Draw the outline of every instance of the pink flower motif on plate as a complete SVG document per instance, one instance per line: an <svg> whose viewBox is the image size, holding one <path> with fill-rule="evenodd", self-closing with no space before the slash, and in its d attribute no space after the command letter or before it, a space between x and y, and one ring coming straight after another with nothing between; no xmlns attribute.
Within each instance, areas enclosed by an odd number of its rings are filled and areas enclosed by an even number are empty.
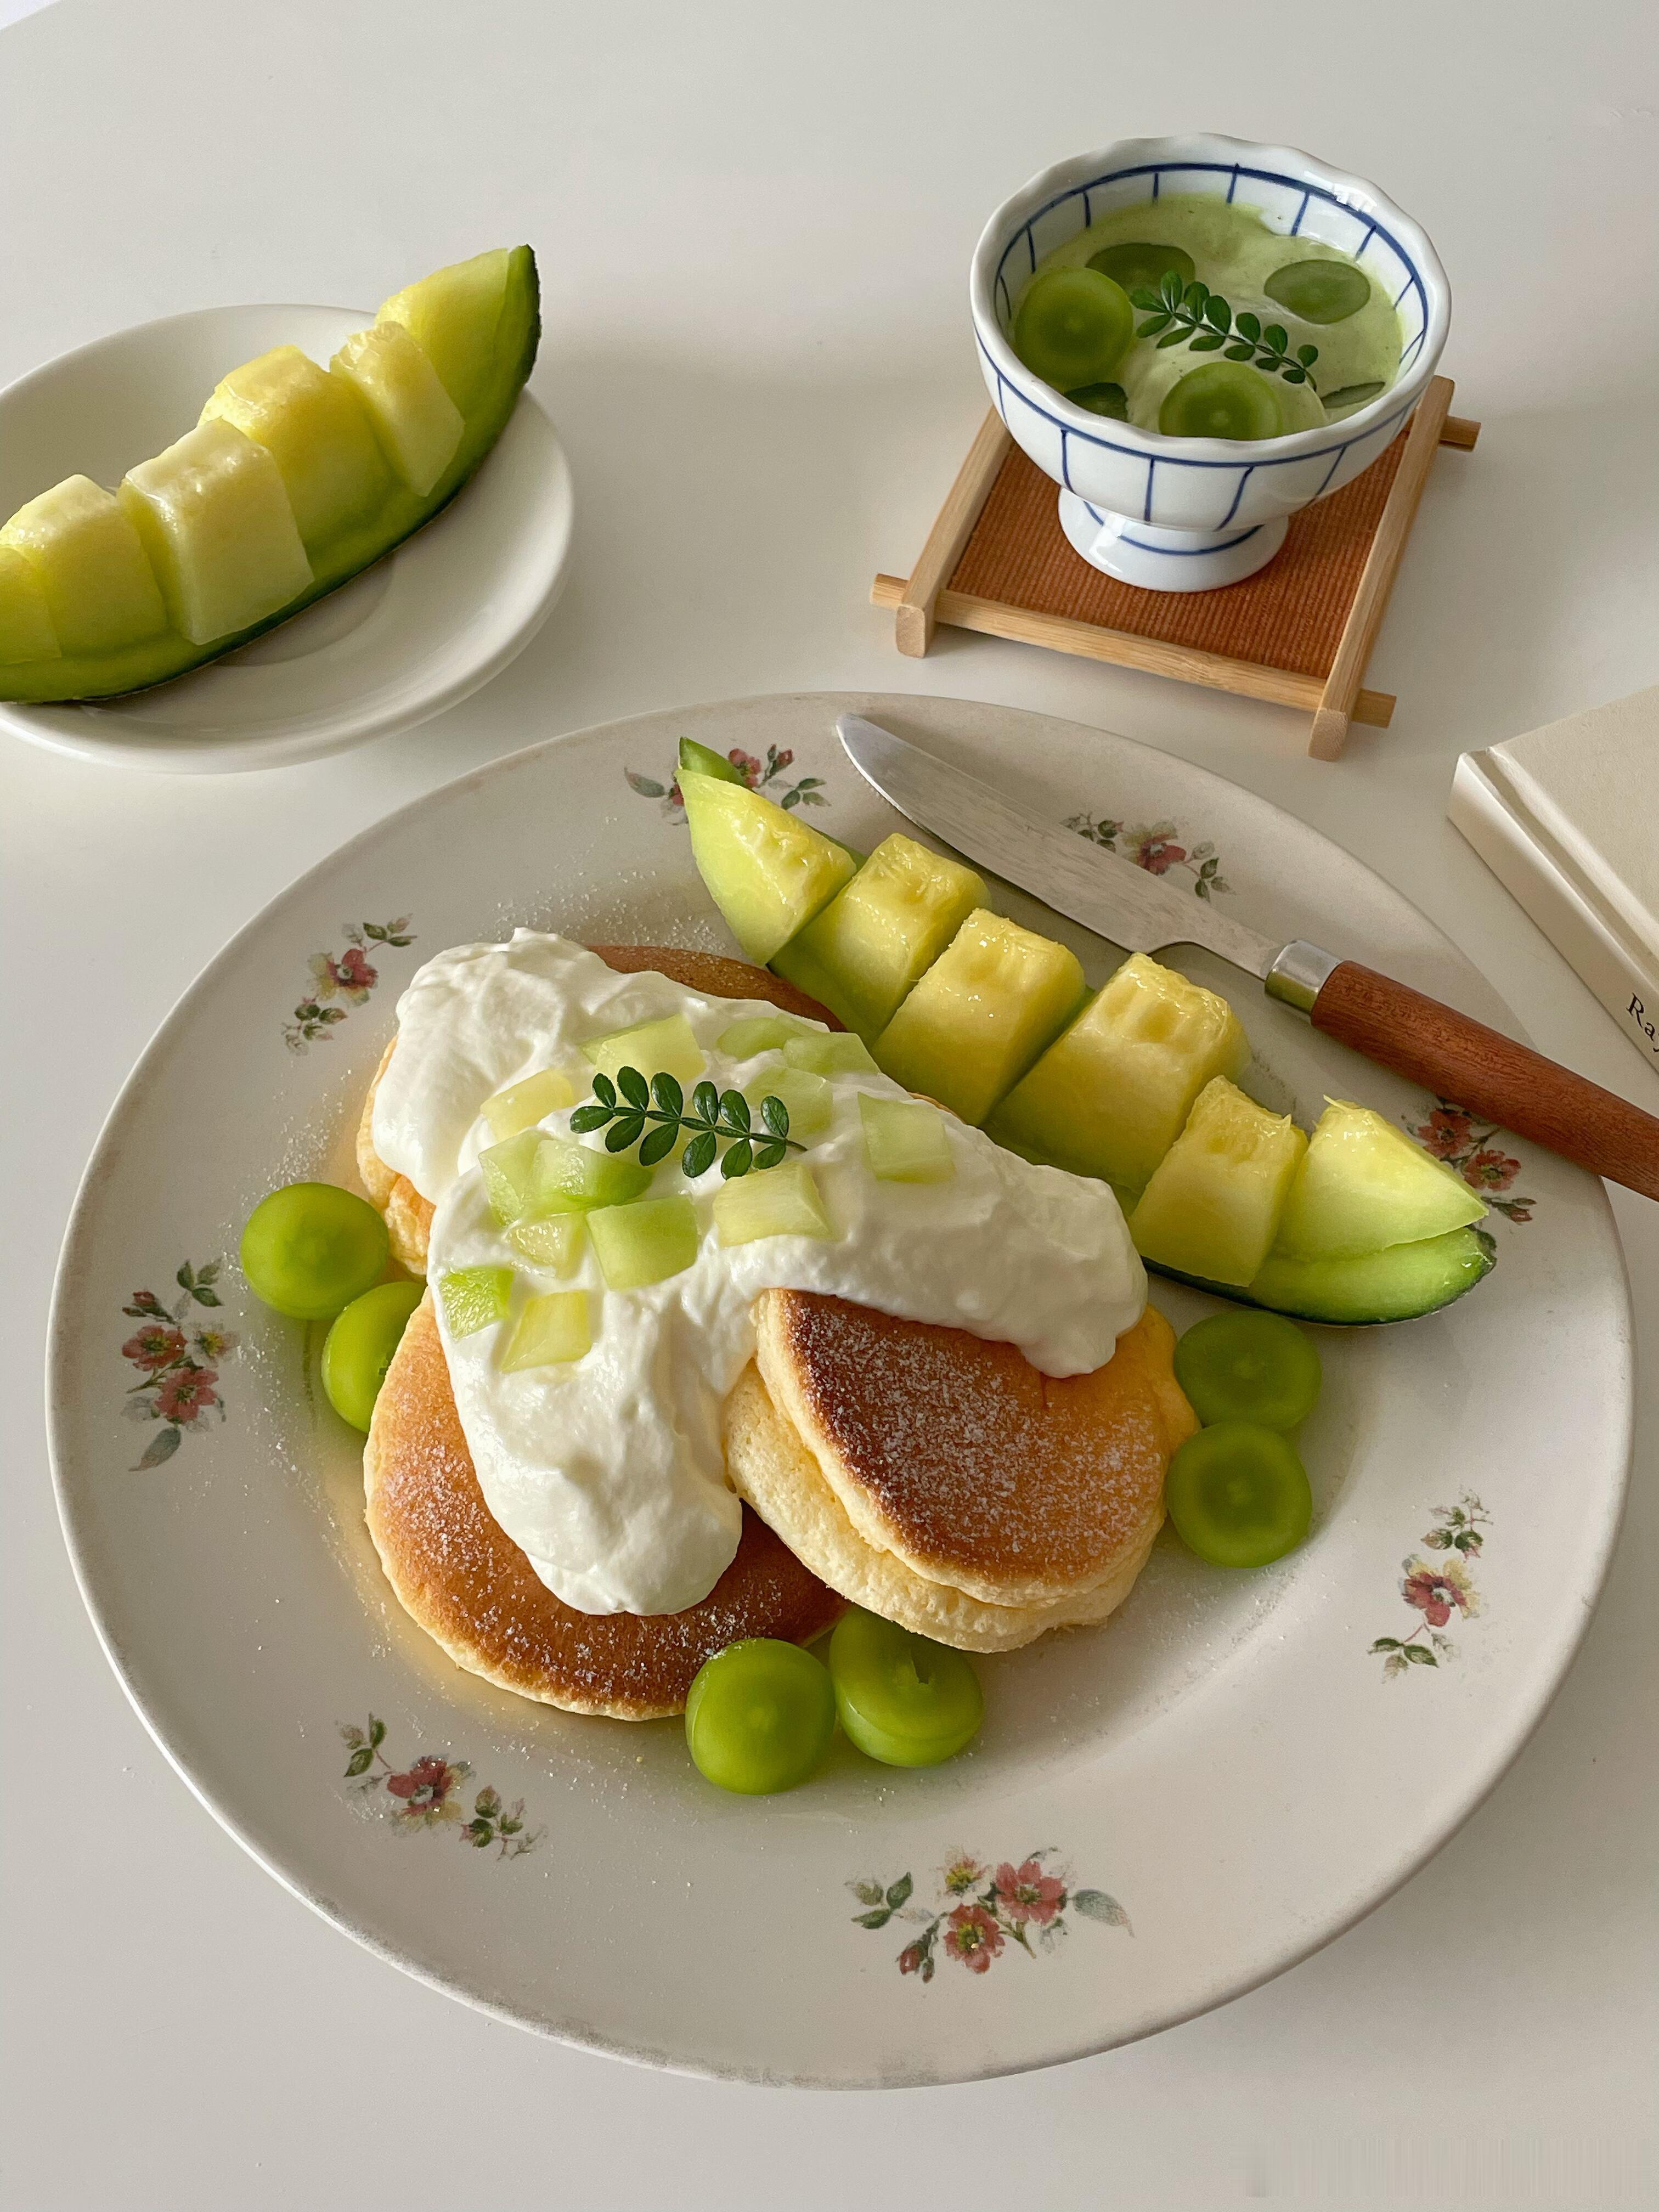
<svg viewBox="0 0 1659 2212"><path fill-rule="evenodd" d="M999 1907L1006 1919L1043 1924L1054 1922L1066 1899L1065 1884L1056 1877L1045 1874L1038 1860L1028 1859L1017 1869L1007 1862L997 1868L994 1885Z"/></svg>

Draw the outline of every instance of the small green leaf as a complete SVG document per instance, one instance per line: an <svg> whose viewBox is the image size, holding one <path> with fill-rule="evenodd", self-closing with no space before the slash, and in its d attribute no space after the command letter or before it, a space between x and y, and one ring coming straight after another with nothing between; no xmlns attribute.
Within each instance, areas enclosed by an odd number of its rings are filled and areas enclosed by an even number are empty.
<svg viewBox="0 0 1659 2212"><path fill-rule="evenodd" d="M181 1431L178 1426L168 1425L159 1431L137 1463L134 1471L144 1470L163 1463L176 1452L181 1441Z"/></svg>
<svg viewBox="0 0 1659 2212"><path fill-rule="evenodd" d="M1158 348L1163 349L1184 343L1189 334L1186 329L1177 328L1169 331L1158 340Z"/></svg>
<svg viewBox="0 0 1659 2212"><path fill-rule="evenodd" d="M1306 371L1299 367L1291 366L1282 368L1281 374L1284 380L1295 385L1301 385L1307 381Z"/></svg>
<svg viewBox="0 0 1659 2212"><path fill-rule="evenodd" d="M878 1880L866 1878L854 1881L848 1885L860 1902L867 1906L879 1905L884 1900L884 1887Z"/></svg>
<svg viewBox="0 0 1659 2212"><path fill-rule="evenodd" d="M854 1917L854 1924L871 1929L878 1929L885 1925L891 1917L890 1911L884 1907Z"/></svg>
<svg viewBox="0 0 1659 2212"><path fill-rule="evenodd" d="M1169 313L1164 313L1153 317L1140 326L1138 336L1142 338L1153 337L1170 326L1171 318Z"/></svg>
<svg viewBox="0 0 1659 2212"><path fill-rule="evenodd" d="M721 1178L728 1180L742 1176L749 1171L752 1164L752 1152L750 1142L745 1137L729 1146L721 1163Z"/></svg>
<svg viewBox="0 0 1659 2212"><path fill-rule="evenodd" d="M1240 335L1254 343L1261 338L1261 328L1259 319L1252 313L1246 311L1241 313L1236 319L1236 327Z"/></svg>
<svg viewBox="0 0 1659 2212"><path fill-rule="evenodd" d="M1195 278L1188 283L1182 295L1182 304L1195 316L1202 313L1210 295L1207 286L1200 280Z"/></svg>
<svg viewBox="0 0 1659 2212"><path fill-rule="evenodd" d="M211 1308L221 1306L222 1303L216 1291L198 1281L191 1294L198 1304Z"/></svg>
<svg viewBox="0 0 1659 2212"><path fill-rule="evenodd" d="M782 1141L773 1141L763 1145L754 1152L753 1165L757 1170L770 1170L782 1164L787 1157L787 1148Z"/></svg>
<svg viewBox="0 0 1659 2212"><path fill-rule="evenodd" d="M717 1139L713 1131L706 1131L689 1143L682 1158L682 1169L688 1178L696 1179L704 1174L714 1163L717 1148Z"/></svg>
<svg viewBox="0 0 1659 2212"><path fill-rule="evenodd" d="M1263 341L1279 355L1283 356L1288 349L1288 334L1283 326L1273 324L1266 326L1262 333Z"/></svg>
<svg viewBox="0 0 1659 2212"><path fill-rule="evenodd" d="M1401 1639L1389 1637L1382 1637L1375 1640L1370 1648L1370 1653L1375 1654L1397 1650L1401 1649Z"/></svg>
<svg viewBox="0 0 1659 2212"><path fill-rule="evenodd" d="M1142 311L1158 313L1164 305L1161 295L1156 291L1147 287L1136 287L1129 295L1132 305Z"/></svg>
<svg viewBox="0 0 1659 2212"><path fill-rule="evenodd" d="M672 1073L659 1072L652 1079L650 1090L656 1104L664 1113L678 1118L684 1109L684 1095L680 1084Z"/></svg>
<svg viewBox="0 0 1659 2212"><path fill-rule="evenodd" d="M763 1124L777 1138L787 1139L789 1133L789 1117L787 1109L778 1097L768 1093L760 1103L760 1112Z"/></svg>
<svg viewBox="0 0 1659 2212"><path fill-rule="evenodd" d="M611 1119L616 1109L613 1103L589 1103L578 1108L572 1113L569 1126L572 1132L577 1133L589 1133L605 1127Z"/></svg>
<svg viewBox="0 0 1659 2212"><path fill-rule="evenodd" d="M885 1902L890 1908L896 1911L902 1907L908 1900L912 1893L914 1885L911 1875L908 1872L888 1888L885 1893Z"/></svg>
<svg viewBox="0 0 1659 2212"><path fill-rule="evenodd" d="M644 1118L642 1113L627 1113L614 1122L608 1131L605 1139L605 1149L611 1153L618 1153L628 1149L639 1140L644 1130Z"/></svg>
<svg viewBox="0 0 1659 2212"><path fill-rule="evenodd" d="M1421 1665L1436 1666L1438 1662L1433 1652L1419 1644L1405 1644L1401 1646L1401 1654L1408 1662Z"/></svg>
<svg viewBox="0 0 1659 2212"><path fill-rule="evenodd" d="M654 780L630 769L624 769L626 779L631 787L639 794L660 799L666 795L665 786Z"/></svg>
<svg viewBox="0 0 1659 2212"><path fill-rule="evenodd" d="M1191 349L1194 351L1210 351L1218 349L1224 343L1219 332L1212 331L1194 337L1192 342Z"/></svg>
<svg viewBox="0 0 1659 2212"><path fill-rule="evenodd" d="M215 1281L222 1271L222 1262L217 1260L204 1265L198 1272L197 1278L198 1284L208 1284Z"/></svg>
<svg viewBox="0 0 1659 2212"><path fill-rule="evenodd" d="M1224 359L1235 362L1249 362L1253 358L1254 346L1248 343L1234 343L1225 348Z"/></svg>
<svg viewBox="0 0 1659 2212"><path fill-rule="evenodd" d="M615 1086L609 1076L602 1073L595 1073L592 1082L592 1088L595 1097L607 1106L614 1106L617 1101L617 1093Z"/></svg>
<svg viewBox="0 0 1659 2212"><path fill-rule="evenodd" d="M363 1774L372 1764L373 1753L368 1746L364 1746L352 1753L345 1772L346 1779Z"/></svg>
<svg viewBox="0 0 1659 2212"><path fill-rule="evenodd" d="M1319 357L1319 349L1312 344L1304 344L1297 349L1297 359L1304 367L1311 366Z"/></svg>
<svg viewBox="0 0 1659 2212"><path fill-rule="evenodd" d="M370 1714L368 1741L371 1747L376 1748L383 1742L386 1732L386 1724L383 1720Z"/></svg>
<svg viewBox="0 0 1659 2212"><path fill-rule="evenodd" d="M712 1124L717 1116L720 1101L717 1089L712 1082L706 1080L698 1083L694 1089L692 1102L694 1113L705 1122Z"/></svg>
<svg viewBox="0 0 1659 2212"><path fill-rule="evenodd" d="M746 1133L751 1127L749 1103L742 1093L733 1090L729 1090L721 1094L720 1101L721 1118L728 1127Z"/></svg>
<svg viewBox="0 0 1659 2212"><path fill-rule="evenodd" d="M192 1290L194 1284L194 1272L190 1263L185 1262L178 1269L175 1279L179 1286L187 1291Z"/></svg>
<svg viewBox="0 0 1659 2212"><path fill-rule="evenodd" d="M678 1124L673 1121L664 1121L654 1127L646 1135L641 1145L638 1157L641 1165L652 1168L673 1149L678 1139Z"/></svg>
<svg viewBox="0 0 1659 2212"><path fill-rule="evenodd" d="M1164 272L1158 287L1160 297L1164 305L1172 309L1182 303L1183 289L1182 279L1176 271L1170 270Z"/></svg>
<svg viewBox="0 0 1659 2212"><path fill-rule="evenodd" d="M1224 335L1229 330L1231 319L1230 308L1224 300L1215 295L1211 295L1204 307L1204 318L1214 329Z"/></svg>
<svg viewBox="0 0 1659 2212"><path fill-rule="evenodd" d="M1119 1902L1108 1893L1085 1887L1073 1892L1070 1902L1078 1911L1106 1925L1130 1928L1129 1917Z"/></svg>
<svg viewBox="0 0 1659 2212"><path fill-rule="evenodd" d="M650 1102L650 1088L641 1071L631 1066L624 1066L618 1070L617 1082L623 1097L635 1109L644 1110Z"/></svg>

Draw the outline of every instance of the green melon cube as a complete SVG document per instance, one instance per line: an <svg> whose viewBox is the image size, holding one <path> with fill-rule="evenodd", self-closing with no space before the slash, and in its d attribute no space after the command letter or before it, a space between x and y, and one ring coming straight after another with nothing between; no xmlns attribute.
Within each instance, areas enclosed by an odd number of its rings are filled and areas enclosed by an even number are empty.
<svg viewBox="0 0 1659 2212"><path fill-rule="evenodd" d="M527 1299L498 1362L503 1370L511 1372L547 1364L573 1362L584 1356L592 1343L589 1296L582 1290L544 1293Z"/></svg>
<svg viewBox="0 0 1659 2212"><path fill-rule="evenodd" d="M981 908L969 915L945 951L913 988L874 1045L875 1058L882 1070L909 1089L932 1097L975 1126L983 1121L1076 1010L1085 988L1081 967L1072 951Z"/></svg>
<svg viewBox="0 0 1659 2212"><path fill-rule="evenodd" d="M853 1032L810 1031L789 1039L783 1049L784 1060L787 1067L827 1078L837 1074L873 1074L879 1072L869 1050L861 1038Z"/></svg>
<svg viewBox="0 0 1659 2212"><path fill-rule="evenodd" d="M116 496L83 476L74 476L27 502L0 530L0 544L22 556L35 573L62 654L94 654L143 641L167 629L167 614L157 579L133 522Z"/></svg>
<svg viewBox="0 0 1659 2212"><path fill-rule="evenodd" d="M214 419L202 423L164 452L128 472L118 492L160 582L173 627L194 643L204 644L250 629L308 589L314 578L279 471L271 453L227 422Z"/></svg>
<svg viewBox="0 0 1659 2212"><path fill-rule="evenodd" d="M706 1059L686 1017L683 1014L661 1018L613 1032L582 1044L581 1051L597 1073L604 1074L614 1084L623 1066L633 1066L649 1081L657 1073L670 1073L684 1086L694 1084L706 1070Z"/></svg>
<svg viewBox="0 0 1659 2212"><path fill-rule="evenodd" d="M586 1220L580 1212L559 1212L544 1218L520 1219L507 1230L508 1242L535 1266L561 1276L573 1273L580 1261L586 1241Z"/></svg>
<svg viewBox="0 0 1659 2212"><path fill-rule="evenodd" d="M827 1078L810 1071L782 1066L772 1075L757 1079L744 1093L753 1114L757 1116L762 1102L768 1095L776 1097L787 1109L789 1124L787 1134L799 1142L821 1133L831 1125L835 1093Z"/></svg>
<svg viewBox="0 0 1659 2212"><path fill-rule="evenodd" d="M720 1245L728 1248L773 1236L793 1235L831 1242L837 1238L811 1171L804 1161L792 1161L764 1171L756 1171L723 1184L714 1200L713 1217Z"/></svg>
<svg viewBox="0 0 1659 2212"><path fill-rule="evenodd" d="M880 1180L932 1183L951 1179L956 1173L955 1160L941 1112L923 1101L903 1101L860 1093L859 1100L866 1158L872 1174Z"/></svg>
<svg viewBox="0 0 1659 2212"><path fill-rule="evenodd" d="M544 1141L542 1133L533 1126L479 1153L477 1164L493 1215L503 1227L534 1211L538 1188L538 1154Z"/></svg>
<svg viewBox="0 0 1659 2212"><path fill-rule="evenodd" d="M749 959L766 963L817 914L854 873L856 864L849 852L769 799L738 783L681 769L679 779L696 863L713 898Z"/></svg>
<svg viewBox="0 0 1659 2212"><path fill-rule="evenodd" d="M1369 1109L1331 1099L1313 1134L1289 1194L1274 1249L1275 1255L1292 1260L1354 1257L1397 1245L1437 1237L1480 1221L1488 1211L1484 1202L1456 1173L1424 1152L1401 1130Z"/></svg>
<svg viewBox="0 0 1659 2212"><path fill-rule="evenodd" d="M539 1133L530 1212L538 1218L624 1205L641 1196L650 1185L653 1172L634 1159L590 1148L574 1139Z"/></svg>
<svg viewBox="0 0 1659 2212"><path fill-rule="evenodd" d="M1261 1268L1273 1243L1292 1180L1308 1143L1289 1117L1273 1115L1249 1098L1223 1077L1212 1079L1197 1099L1185 1128L1155 1170L1129 1219L1131 1235L1144 1260L1219 1284L1247 1286Z"/></svg>
<svg viewBox="0 0 1659 2212"><path fill-rule="evenodd" d="M509 1267L476 1266L452 1271L442 1278L439 1287L444 1311L452 1335L462 1339L506 1318L515 1271Z"/></svg>
<svg viewBox="0 0 1659 2212"><path fill-rule="evenodd" d="M575 1093L568 1080L556 1069L545 1069L507 1087L485 1100L480 1112L498 1141L503 1141L543 1121L548 1115L574 1103Z"/></svg>
<svg viewBox="0 0 1659 2212"><path fill-rule="evenodd" d="M1180 1133L1200 1091L1217 1075L1237 1079L1250 1059L1248 1037L1226 1000L1142 954L1131 956L1001 1103L988 1125L988 1133L1013 1150L1109 1182L1121 1192L1139 1193Z"/></svg>
<svg viewBox="0 0 1659 2212"><path fill-rule="evenodd" d="M436 271L387 299L378 312L377 323L401 325L429 359L448 397L463 416L470 411L482 392L493 365L496 335L506 301L512 252L504 248L489 251Z"/></svg>
<svg viewBox="0 0 1659 2212"><path fill-rule="evenodd" d="M282 345L237 368L222 380L203 409L201 421L223 420L270 453L286 489L301 541L309 551L375 514L392 495L395 486L361 396L351 383L321 368L295 345Z"/></svg>
<svg viewBox="0 0 1659 2212"><path fill-rule="evenodd" d="M695 1265L700 1248L700 1234L692 1200L684 1194L599 1208L588 1216L589 1232L608 1287L614 1291L642 1287L672 1276Z"/></svg>
<svg viewBox="0 0 1659 2212"><path fill-rule="evenodd" d="M733 1060L744 1060L769 1051L781 1051L791 1040L802 1035L805 1025L793 1018L780 1014L774 1016L744 1017L726 1026L717 1041L717 1050Z"/></svg>
<svg viewBox="0 0 1659 2212"><path fill-rule="evenodd" d="M0 664L13 665L32 660L62 657L41 582L27 559L13 547L0 545Z"/></svg>
<svg viewBox="0 0 1659 2212"><path fill-rule="evenodd" d="M876 848L851 881L775 957L773 966L865 1038L874 1039L886 1025L902 1000L985 896L985 883L971 868L933 853L906 836L894 834Z"/></svg>
<svg viewBox="0 0 1659 2212"><path fill-rule="evenodd" d="M465 422L425 352L401 324L393 319L351 335L334 356L330 372L346 380L363 401L383 455L400 479L420 498L430 492L455 455L465 430Z"/></svg>

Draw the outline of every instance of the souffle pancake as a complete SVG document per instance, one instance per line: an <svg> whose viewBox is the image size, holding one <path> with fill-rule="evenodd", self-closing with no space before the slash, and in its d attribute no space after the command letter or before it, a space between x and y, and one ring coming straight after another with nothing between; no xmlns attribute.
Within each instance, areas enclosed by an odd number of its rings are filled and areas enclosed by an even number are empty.
<svg viewBox="0 0 1659 2212"><path fill-rule="evenodd" d="M754 1356L724 1381L714 1426L720 1484L735 1524L723 1567L690 1602L642 1605L629 1594L665 1585L639 1564L608 1581L584 1565L562 1595L539 1523L520 1522L519 1494L493 1461L476 1465L464 1410L481 1386L466 1331L446 1335L430 1292L409 1324L375 1405L364 1459L368 1526L399 1601L459 1664L520 1693L583 1712L642 1719L678 1711L703 1661L743 1637L809 1643L834 1624L847 1601L966 1650L1010 1650L1054 1628L1103 1620L1127 1595L1162 1522L1164 1478L1172 1450L1197 1425L1173 1376L1169 1325L1144 1304L1144 1279L1127 1244L1089 1245L1107 1232L1055 1224L1104 1206L1116 1237L1121 1222L1105 1188L1019 1162L958 1123L965 1235L992 1221L1015 1247L1002 1273L1031 1268L1044 1236L1055 1239L1073 1289L1097 1279L1108 1321L1096 1367L1080 1364L1074 1328L1060 1372L1047 1372L994 1331L1039 1326L990 1313L986 1334L763 1279L743 1313ZM395 1038L378 1069L358 1131L359 1168L404 1266L440 1280L434 1226L459 1257L453 1186L428 1197L376 1142L376 1106L399 1047ZM841 1025L801 992L763 969L700 953L629 945L592 948L609 969L715 1000L744 1000L833 1031ZM590 1548L608 1526L644 1558L639 1522L657 1503L607 1523L584 1496L576 1510ZM832 1193L839 1160L831 1135L807 1155ZM876 1185L900 1206L916 1197L902 1185ZM960 1277L942 1250L929 1274Z"/></svg>

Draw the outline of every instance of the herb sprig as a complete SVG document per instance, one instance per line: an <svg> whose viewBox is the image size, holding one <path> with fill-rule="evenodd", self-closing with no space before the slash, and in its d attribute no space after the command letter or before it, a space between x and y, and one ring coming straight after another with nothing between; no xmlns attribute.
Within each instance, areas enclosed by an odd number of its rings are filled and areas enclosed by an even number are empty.
<svg viewBox="0 0 1659 2212"><path fill-rule="evenodd" d="M659 1072L648 1080L638 1068L620 1067L614 1083L602 1073L593 1078L594 1101L576 1109L568 1125L575 1133L606 1129L605 1149L611 1153L624 1152L638 1142L640 1164L653 1167L672 1150L682 1129L694 1132L682 1155L681 1166L688 1178L697 1179L713 1165L722 1140L727 1147L720 1159L721 1177L727 1180L781 1164L788 1150L805 1151L806 1146L789 1137L789 1113L781 1098L769 1093L758 1103L763 1129L754 1129L748 1099L733 1089L722 1092L706 1079L696 1085L689 1114L681 1085L672 1074Z"/></svg>
<svg viewBox="0 0 1659 2212"><path fill-rule="evenodd" d="M1200 352L1223 350L1226 360L1244 362L1292 384L1316 383L1310 372L1320 352L1316 345L1303 344L1291 358L1287 330L1275 323L1263 327L1258 317L1246 310L1235 318L1227 301L1196 278L1184 285L1173 270L1164 274L1157 290L1144 286L1131 292L1132 305L1149 316L1138 328L1137 337L1155 339L1159 349L1182 344Z"/></svg>

